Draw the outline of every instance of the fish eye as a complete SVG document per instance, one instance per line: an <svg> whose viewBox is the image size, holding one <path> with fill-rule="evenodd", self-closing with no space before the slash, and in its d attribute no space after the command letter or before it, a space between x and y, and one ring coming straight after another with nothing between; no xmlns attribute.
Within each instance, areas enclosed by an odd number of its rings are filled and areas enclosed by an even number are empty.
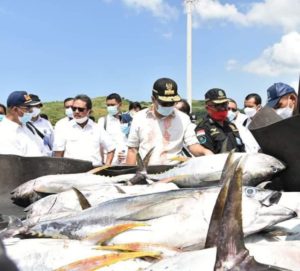
<svg viewBox="0 0 300 271"><path fill-rule="evenodd" d="M253 187L249 187L251 188L245 188L245 193L247 197L254 197L256 193L256 189Z"/></svg>
<svg viewBox="0 0 300 271"><path fill-rule="evenodd" d="M271 166L271 168L273 172L273 173L277 173L278 169L274 166Z"/></svg>

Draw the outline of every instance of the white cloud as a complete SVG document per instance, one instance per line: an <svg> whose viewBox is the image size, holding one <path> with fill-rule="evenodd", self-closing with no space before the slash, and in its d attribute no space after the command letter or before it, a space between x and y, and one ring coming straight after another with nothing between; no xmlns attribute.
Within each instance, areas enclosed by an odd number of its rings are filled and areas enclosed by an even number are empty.
<svg viewBox="0 0 300 271"><path fill-rule="evenodd" d="M226 70L229 71L236 70L238 66L238 61L234 59L230 59L229 61L228 59L226 66Z"/></svg>
<svg viewBox="0 0 300 271"><path fill-rule="evenodd" d="M130 7L134 8L139 11L145 9L145 10L149 10L154 16L159 17L165 19L171 19L178 16L178 11L175 7L170 5L163 0L121 0L129 7Z"/></svg>
<svg viewBox="0 0 300 271"><path fill-rule="evenodd" d="M299 73L300 69L300 34L297 32L292 32L287 34L282 37L280 42L273 45L264 50L260 57L252 61L244 67L244 70L248 72L262 75L277 76L283 74L290 74Z"/></svg>
<svg viewBox="0 0 300 271"><path fill-rule="evenodd" d="M261 2L254 2L249 4L248 11L244 12L239 11L235 5L226 3L224 5L217 0L198 0L195 4L195 19L201 21L214 20L227 21L246 26L257 25L264 25L269 26L282 27L286 33L295 30L300 30L300 0L265 0Z"/></svg>
<svg viewBox="0 0 300 271"><path fill-rule="evenodd" d="M194 19L199 19L203 21L210 20L227 20L231 22L239 23L244 24L246 23L245 16L241 13L238 10L233 4L222 4L218 1L208 0L198 0L194 5L194 13L197 17Z"/></svg>

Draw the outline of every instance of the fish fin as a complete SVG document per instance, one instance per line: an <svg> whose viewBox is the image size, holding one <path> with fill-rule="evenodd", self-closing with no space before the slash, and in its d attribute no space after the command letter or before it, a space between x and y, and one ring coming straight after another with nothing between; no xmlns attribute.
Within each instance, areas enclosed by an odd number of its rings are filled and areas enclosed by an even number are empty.
<svg viewBox="0 0 300 271"><path fill-rule="evenodd" d="M205 244L205 248L213 247L217 245L217 241L219 229L221 225L221 221L223 214L225 204L228 194L228 188L230 180L234 174L234 173L241 158L239 158L234 161L233 155L234 151L231 151L228 156L225 163L220 180L220 183L223 184L216 201L211 217L207 235Z"/></svg>
<svg viewBox="0 0 300 271"><path fill-rule="evenodd" d="M91 242L95 244L97 243L100 244L104 243L104 242L109 240L121 233L134 228L138 227L147 226L147 224L139 222L132 222L128 223L124 223L104 228L103 230L95 233L90 234L82 240L84 241Z"/></svg>
<svg viewBox="0 0 300 271"><path fill-rule="evenodd" d="M127 181L128 186L129 185L142 184L148 184L147 177L146 175L141 172L137 172L131 179Z"/></svg>
<svg viewBox="0 0 300 271"><path fill-rule="evenodd" d="M228 180L224 185L228 183L227 195L218 231L216 260L214 270L231 270L235 269L242 270L270 270L274 271L283 269L262 264L256 261L249 253L248 249L245 247L242 220L242 186L243 166L245 159L242 159L235 170L233 177Z"/></svg>
<svg viewBox="0 0 300 271"><path fill-rule="evenodd" d="M145 167L143 160L140 155L138 151L136 155L137 165L137 172L144 172L146 170Z"/></svg>
<svg viewBox="0 0 300 271"><path fill-rule="evenodd" d="M182 180L180 179L185 178L189 176L188 174L184 175L184 174L180 175L179 175L165 178L161 179L158 181L156 182L160 183L164 183L175 182L178 180Z"/></svg>
<svg viewBox="0 0 300 271"><path fill-rule="evenodd" d="M173 247L166 246L159 244L148 243L138 242L134 242L132 243L128 243L112 245L104 246L98 246L97 245L96 250L105 250L120 251L129 252L148 251L157 251L162 252L162 250L168 250L174 252L181 252L181 250L177 248Z"/></svg>
<svg viewBox="0 0 300 271"><path fill-rule="evenodd" d="M83 193L76 188L74 187L72 187L72 189L76 194L78 198L80 205L82 209L83 210L87 209L91 207L91 205L87 199L83 194Z"/></svg>
<svg viewBox="0 0 300 271"><path fill-rule="evenodd" d="M98 167L92 169L86 172L88 173L95 174L101 172L101 171L110 167L109 165L106 165Z"/></svg>
<svg viewBox="0 0 300 271"><path fill-rule="evenodd" d="M117 185L114 185L114 186L120 194L126 194L126 192Z"/></svg>
<svg viewBox="0 0 300 271"><path fill-rule="evenodd" d="M189 157L183 156L177 155L179 156L175 156L169 159L171 161L185 162L191 158Z"/></svg>
<svg viewBox="0 0 300 271"><path fill-rule="evenodd" d="M83 271L91 271L98 270L99 268L111 265L121 261L138 258L143 257L161 258L160 257L160 253L158 252L142 251L140 252L118 253L102 255L100 256L96 256L80 260L69 264L54 270L55 271L68 271L72 270Z"/></svg>
<svg viewBox="0 0 300 271"><path fill-rule="evenodd" d="M221 148L220 153L224 153L228 152L228 143L229 137L226 137L222 144Z"/></svg>
<svg viewBox="0 0 300 271"><path fill-rule="evenodd" d="M143 160L143 164L146 170L147 166L148 167L151 156L155 148L156 147L152 147L145 156Z"/></svg>

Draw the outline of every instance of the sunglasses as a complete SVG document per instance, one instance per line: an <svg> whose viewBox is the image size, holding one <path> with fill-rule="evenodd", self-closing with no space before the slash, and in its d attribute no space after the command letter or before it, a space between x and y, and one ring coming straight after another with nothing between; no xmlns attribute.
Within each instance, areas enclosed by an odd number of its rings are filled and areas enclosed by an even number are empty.
<svg viewBox="0 0 300 271"><path fill-rule="evenodd" d="M73 112L76 112L78 109L79 112L83 112L88 108L76 107L72 107L74 106L71 107Z"/></svg>
<svg viewBox="0 0 300 271"><path fill-rule="evenodd" d="M236 108L232 108L228 107L228 110L230 110L234 112L238 111L237 110Z"/></svg>

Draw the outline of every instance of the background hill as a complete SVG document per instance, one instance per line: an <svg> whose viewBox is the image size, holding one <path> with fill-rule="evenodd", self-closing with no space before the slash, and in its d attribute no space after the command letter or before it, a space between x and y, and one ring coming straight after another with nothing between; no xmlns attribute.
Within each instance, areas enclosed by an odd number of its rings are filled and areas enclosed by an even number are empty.
<svg viewBox="0 0 300 271"><path fill-rule="evenodd" d="M64 114L63 101L55 101L51 102L47 102L43 103L42 112L42 113L46 114L53 125L60 119L64 117L65 115ZM93 108L92 116L94 116L96 120L96 121L102 116L106 115L106 108L105 103L106 97L95 97L97 98L92 98ZM193 103L193 114L195 114L198 120L205 114L204 103L204 101L197 100L193 100L192 105ZM130 101L124 98L121 99L123 99L122 106L122 111L124 112L128 111L128 107ZM143 107L147 107L152 103L147 101L144 101L140 102Z"/></svg>

